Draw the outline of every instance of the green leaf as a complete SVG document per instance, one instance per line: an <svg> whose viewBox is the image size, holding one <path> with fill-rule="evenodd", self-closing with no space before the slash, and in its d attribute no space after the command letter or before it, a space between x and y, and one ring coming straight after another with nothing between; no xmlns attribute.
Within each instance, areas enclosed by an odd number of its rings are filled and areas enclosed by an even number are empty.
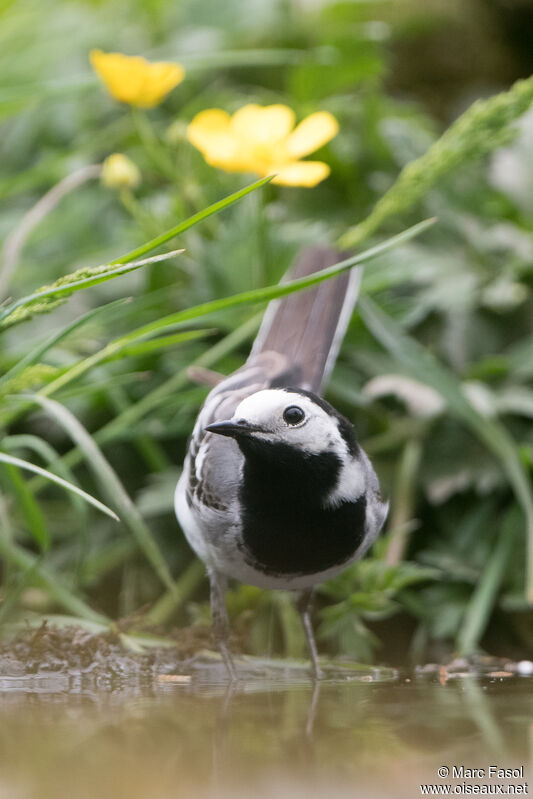
<svg viewBox="0 0 533 799"><path fill-rule="evenodd" d="M284 655L290 658L300 658L305 656L306 650L306 645L304 633L301 620L290 591L276 591L272 593L272 602L277 611L282 638Z"/></svg>
<svg viewBox="0 0 533 799"><path fill-rule="evenodd" d="M428 350L411 338L369 298L365 297L360 300L359 309L366 326L387 351L402 365L409 375L434 388L446 401L452 413L464 422L498 459L505 472L525 515L528 545L527 564L527 594L529 601L533 603L533 497L530 480L520 459L517 446L504 427L495 420L482 415L471 403L463 392L459 382Z"/></svg>
<svg viewBox="0 0 533 799"><path fill-rule="evenodd" d="M503 522L498 540L483 570L481 578L477 584L465 614L457 639L457 647L460 655L471 655L476 649L483 634L496 601L498 590L503 580L510 556L516 541L515 532L520 520L517 507L514 505Z"/></svg>

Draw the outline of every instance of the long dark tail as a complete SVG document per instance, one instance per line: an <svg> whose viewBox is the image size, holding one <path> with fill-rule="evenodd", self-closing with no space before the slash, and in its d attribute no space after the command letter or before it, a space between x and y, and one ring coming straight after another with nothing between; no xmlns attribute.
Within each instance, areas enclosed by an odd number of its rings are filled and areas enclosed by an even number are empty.
<svg viewBox="0 0 533 799"><path fill-rule="evenodd" d="M276 352L286 357L290 367L280 382L301 387L319 393L333 367L357 298L360 280L360 269L353 269L317 286L272 302L268 306L250 355L250 359L261 353ZM344 258L341 253L327 246L317 245L302 250L282 281L306 276L335 264Z"/></svg>

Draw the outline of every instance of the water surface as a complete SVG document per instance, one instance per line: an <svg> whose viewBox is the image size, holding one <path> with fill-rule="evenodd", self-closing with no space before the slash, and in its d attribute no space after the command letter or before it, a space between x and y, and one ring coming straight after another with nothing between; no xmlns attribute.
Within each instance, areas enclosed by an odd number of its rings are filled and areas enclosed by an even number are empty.
<svg viewBox="0 0 533 799"><path fill-rule="evenodd" d="M335 797L420 797L420 784L489 785L527 784L533 744L533 682L531 678L464 674L445 678L438 672L400 677L394 682L386 672L370 673L361 680L328 680L315 689L306 679L247 679L230 692L218 681L165 677L161 680L128 680L127 676L96 687L77 674L0 678L0 799L90 799L169 799L173 797ZM437 768L524 767L523 779L440 779Z"/></svg>

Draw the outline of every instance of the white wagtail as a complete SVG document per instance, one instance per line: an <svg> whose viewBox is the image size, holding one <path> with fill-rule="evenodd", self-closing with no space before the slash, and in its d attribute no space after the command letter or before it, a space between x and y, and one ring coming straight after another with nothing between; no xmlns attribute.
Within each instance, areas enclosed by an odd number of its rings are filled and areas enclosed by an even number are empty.
<svg viewBox="0 0 533 799"><path fill-rule="evenodd" d="M352 424L318 395L334 363L357 297L360 274L356 269L312 288L269 304L246 365L217 384L209 394L196 421L175 499L176 516L191 546L206 565L210 580L213 633L232 680L237 676L228 645L229 628L224 596L228 577L263 588L299 591L298 605L309 646L313 677L319 677L317 652L309 616L313 586L336 575L366 551L378 535L386 517L387 506L381 499L378 480L369 459L357 442ZM302 277L338 262L339 254L326 246L305 249L289 273L291 278Z"/></svg>

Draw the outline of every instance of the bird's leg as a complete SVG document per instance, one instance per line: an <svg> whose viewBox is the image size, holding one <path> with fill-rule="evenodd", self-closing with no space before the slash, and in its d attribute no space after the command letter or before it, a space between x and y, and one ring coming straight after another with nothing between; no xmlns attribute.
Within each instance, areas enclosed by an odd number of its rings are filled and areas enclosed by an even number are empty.
<svg viewBox="0 0 533 799"><path fill-rule="evenodd" d="M308 589L301 592L297 602L297 608L299 612L309 649L311 660L311 673L314 680L319 680L324 676L319 667L317 649L310 615L313 597L313 589Z"/></svg>
<svg viewBox="0 0 533 799"><path fill-rule="evenodd" d="M210 597L213 635L217 646L226 666L231 681L237 681L237 674L233 659L228 645L229 631L229 625L225 601L226 579L216 571L209 569L208 571L210 583Z"/></svg>

